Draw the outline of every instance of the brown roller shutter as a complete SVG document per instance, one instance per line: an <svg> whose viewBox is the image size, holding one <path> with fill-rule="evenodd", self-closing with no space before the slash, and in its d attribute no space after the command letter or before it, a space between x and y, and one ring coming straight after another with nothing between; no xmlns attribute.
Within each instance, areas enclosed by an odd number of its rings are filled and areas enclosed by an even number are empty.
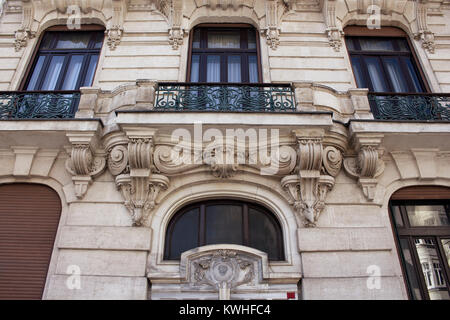
<svg viewBox="0 0 450 320"><path fill-rule="evenodd" d="M408 187L401 189L397 191L392 195L391 200L425 200L446 199L450 199L450 188L446 187L434 186L411 186L413 187Z"/></svg>
<svg viewBox="0 0 450 320"><path fill-rule="evenodd" d="M0 185L0 299L41 299L45 284L50 260L61 212L61 202L57 193L48 187L42 185L26 184Z"/></svg>

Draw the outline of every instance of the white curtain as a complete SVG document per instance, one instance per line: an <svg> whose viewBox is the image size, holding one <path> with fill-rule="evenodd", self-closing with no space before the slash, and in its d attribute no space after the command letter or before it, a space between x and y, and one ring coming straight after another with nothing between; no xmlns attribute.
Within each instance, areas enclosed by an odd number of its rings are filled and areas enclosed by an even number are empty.
<svg viewBox="0 0 450 320"><path fill-rule="evenodd" d="M239 56L229 56L228 59L228 82L233 83L240 83L241 81L241 57Z"/></svg>
<svg viewBox="0 0 450 320"><path fill-rule="evenodd" d="M31 91L38 90L37 84L39 79L40 79L41 73L42 68L45 60L45 56L40 56L35 66L32 77L31 78L27 87L27 90Z"/></svg>
<svg viewBox="0 0 450 320"><path fill-rule="evenodd" d="M83 86L85 86L90 87L92 84L94 76L97 67L98 57L100 56L96 55L92 55L94 56L91 56L88 69Z"/></svg>
<svg viewBox="0 0 450 320"><path fill-rule="evenodd" d="M55 90L56 84L60 74L64 61L65 57L63 56L53 56L42 86L42 90Z"/></svg>
<svg viewBox="0 0 450 320"><path fill-rule="evenodd" d="M208 48L240 48L240 33L238 32L208 32Z"/></svg>
<svg viewBox="0 0 450 320"><path fill-rule="evenodd" d="M409 92L408 87L405 81L404 76L401 71L400 68L398 59L394 58L385 58L384 60L389 78L390 78L392 83L394 92Z"/></svg>
<svg viewBox="0 0 450 320"><path fill-rule="evenodd" d="M258 78L258 68L257 61L257 57L256 55L254 56L249 56L249 82L252 83L257 83L259 79Z"/></svg>
<svg viewBox="0 0 450 320"><path fill-rule="evenodd" d="M193 82L199 82L199 78L200 62L200 56L198 55L193 55L192 57L191 72L191 76L190 81Z"/></svg>
<svg viewBox="0 0 450 320"><path fill-rule="evenodd" d="M220 56L214 55L209 55L211 56L207 56L207 82L213 83L218 82L220 82L220 66Z"/></svg>
<svg viewBox="0 0 450 320"><path fill-rule="evenodd" d="M376 58L367 58L366 61L368 69L368 72L375 92L389 92L388 87L385 81L381 72L381 66L378 59Z"/></svg>
<svg viewBox="0 0 450 320"><path fill-rule="evenodd" d="M74 90L78 89L77 84L84 57L85 56L79 55L74 55L72 57L67 70L63 84L62 90Z"/></svg>

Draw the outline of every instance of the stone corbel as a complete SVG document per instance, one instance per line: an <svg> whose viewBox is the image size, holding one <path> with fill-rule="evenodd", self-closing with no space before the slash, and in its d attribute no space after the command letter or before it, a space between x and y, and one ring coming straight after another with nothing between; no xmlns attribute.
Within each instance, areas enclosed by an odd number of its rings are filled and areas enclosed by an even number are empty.
<svg viewBox="0 0 450 320"><path fill-rule="evenodd" d="M297 135L299 157L298 174L284 177L281 181L282 188L287 191L290 198L290 202L293 206L297 214L297 223L306 227L315 227L319 217L325 206L325 202L328 192L332 190L335 182L334 177L338 175L340 171L342 163L342 155L341 151L332 146L323 147L324 130L306 132L303 130L296 130L293 132Z"/></svg>
<svg viewBox="0 0 450 320"><path fill-rule="evenodd" d="M378 150L384 135L356 135L354 139L355 150L358 152L357 157L349 157L344 160L344 167L347 173L352 177L358 180L358 184L362 189L365 196L369 201L373 201L375 197L376 189L378 182L378 177L384 172L385 166L384 162L381 158L382 154L382 150Z"/></svg>
<svg viewBox="0 0 450 320"><path fill-rule="evenodd" d="M86 193L89 186L95 177L99 176L104 170L106 166L106 157L103 151L97 147L96 133L87 133L71 132L66 134L71 144L71 157L66 162L66 170L72 174L72 179L75 189L75 194L78 199L82 199Z"/></svg>
<svg viewBox="0 0 450 320"><path fill-rule="evenodd" d="M36 34L32 29L32 24L34 13L34 8L31 0L22 0L22 22L21 26L15 33L15 50L18 52L23 48L27 46L28 40L34 38Z"/></svg>
<svg viewBox="0 0 450 320"><path fill-rule="evenodd" d="M344 34L343 30L337 26L336 11L336 5L337 1L333 0L325 1L324 7L323 7L325 19L327 26L326 32L330 45L336 52L340 51L342 45L342 41Z"/></svg>
<svg viewBox="0 0 450 320"><path fill-rule="evenodd" d="M169 20L170 24L169 35L169 44L172 46L173 50L177 50L183 43L185 32L182 26L182 13L183 5L182 0L172 0L172 4L169 11Z"/></svg>
<svg viewBox="0 0 450 320"><path fill-rule="evenodd" d="M279 38L280 34L280 29L278 26L278 1L274 0L267 0L266 3L266 28L261 30L262 33L266 38L267 45L272 49L275 50L277 49L280 42Z"/></svg>
<svg viewBox="0 0 450 320"><path fill-rule="evenodd" d="M156 130L148 129L148 130L132 129L126 130L126 135L121 133L114 134L107 138L106 142L108 153L108 167L111 173L116 176L116 184L125 201L125 206L129 211L134 225L139 226L146 225L148 221L151 211L156 207L158 196L162 190L166 190L169 185L169 179L162 175L151 173L154 167L152 159L153 157L154 141Z"/></svg>
<svg viewBox="0 0 450 320"><path fill-rule="evenodd" d="M112 7L113 13L111 23L105 32L107 39L107 44L110 50L115 50L120 43L123 35L123 30L124 17L126 13L126 2L119 0L112 0Z"/></svg>
<svg viewBox="0 0 450 320"><path fill-rule="evenodd" d="M430 53L435 53L435 40L434 33L430 31L427 22L427 17L428 11L427 0L418 0L416 4L416 9L417 25L418 31L415 35L415 39L422 41L422 47Z"/></svg>

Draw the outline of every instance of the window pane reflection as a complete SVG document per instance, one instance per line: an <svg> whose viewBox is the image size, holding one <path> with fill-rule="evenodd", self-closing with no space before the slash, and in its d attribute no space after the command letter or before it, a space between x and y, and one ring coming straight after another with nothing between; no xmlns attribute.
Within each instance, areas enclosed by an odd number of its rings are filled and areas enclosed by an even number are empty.
<svg viewBox="0 0 450 320"><path fill-rule="evenodd" d="M215 244L219 243L230 244L242 244L243 240L242 235L242 206L220 205L215 205L213 206L208 206L206 210L206 244Z"/></svg>
<svg viewBox="0 0 450 320"><path fill-rule="evenodd" d="M406 209L411 226L445 226L450 225L448 217L444 205L417 205L415 206L406 206Z"/></svg>
<svg viewBox="0 0 450 320"><path fill-rule="evenodd" d="M442 239L441 242L444 252L445 255L444 260L446 260L447 264L447 267L450 267L450 238L448 239Z"/></svg>
<svg viewBox="0 0 450 320"><path fill-rule="evenodd" d="M443 267L440 262L436 248L436 244L433 239L425 238L418 238L414 241L420 264L424 277L430 300L448 300L450 297L446 285L443 272Z"/></svg>
<svg viewBox="0 0 450 320"><path fill-rule="evenodd" d="M420 291L419 285L419 281L416 274L415 270L412 256L410 251L408 239L402 238L400 240L400 244L402 251L405 264L405 269L408 280L413 298L417 300L421 300L422 298Z"/></svg>

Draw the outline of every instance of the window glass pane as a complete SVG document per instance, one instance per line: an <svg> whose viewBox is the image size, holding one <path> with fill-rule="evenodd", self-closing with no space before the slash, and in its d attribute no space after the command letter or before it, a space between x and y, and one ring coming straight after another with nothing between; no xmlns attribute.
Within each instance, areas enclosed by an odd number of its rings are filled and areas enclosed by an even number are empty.
<svg viewBox="0 0 450 320"><path fill-rule="evenodd" d="M403 39L400 39L396 40L396 41L400 49L400 51L407 52L411 51L410 50L408 45L407 40Z"/></svg>
<svg viewBox="0 0 450 320"><path fill-rule="evenodd" d="M258 73L258 65L257 56L255 55L251 55L248 57L249 61L249 82L252 83L257 83L259 82Z"/></svg>
<svg viewBox="0 0 450 320"><path fill-rule="evenodd" d="M50 65L45 76L45 78L41 89L44 90L54 90L56 89L56 85L62 69L65 58L64 56L53 56L51 59Z"/></svg>
<svg viewBox="0 0 450 320"><path fill-rule="evenodd" d="M256 41L256 35L255 30L248 30L248 49L255 49L257 48Z"/></svg>
<svg viewBox="0 0 450 320"><path fill-rule="evenodd" d="M278 260L279 246L279 240L277 236L278 232L276 225L274 225L273 221L266 215L252 208L249 208L249 246L258 249L267 253L270 260Z"/></svg>
<svg viewBox="0 0 450 320"><path fill-rule="evenodd" d="M413 298L419 300L423 299L422 298L420 291L419 285L419 281L417 277L413 263L412 255L411 254L408 243L408 239L402 238L400 240L400 244L405 264L406 274L412 293Z"/></svg>
<svg viewBox="0 0 450 320"><path fill-rule="evenodd" d="M206 207L206 244L243 244L242 227L242 206L230 205L211 205Z"/></svg>
<svg viewBox="0 0 450 320"><path fill-rule="evenodd" d="M405 58L402 58L405 63L407 67L409 76L412 81L414 87L414 91L417 92L423 92L423 88L419 79L418 75L411 59L409 58L403 57Z"/></svg>
<svg viewBox="0 0 450 320"><path fill-rule="evenodd" d="M193 82L199 82L199 78L200 62L200 56L198 55L194 55L192 56L191 73L191 77L190 81Z"/></svg>
<svg viewBox="0 0 450 320"><path fill-rule="evenodd" d="M233 56L228 56L228 82L235 83L240 83L241 81L241 56L231 55Z"/></svg>
<svg viewBox="0 0 450 320"><path fill-rule="evenodd" d="M365 51L394 51L394 49L393 44L391 39L387 39L367 38L359 38L359 42L362 50Z"/></svg>
<svg viewBox="0 0 450 320"><path fill-rule="evenodd" d="M391 82L394 92L409 92L409 89L406 81L405 76L402 72L399 63L399 59L395 57L391 57L389 58L383 58L383 62L384 62L386 68L387 76L390 78Z"/></svg>
<svg viewBox="0 0 450 320"><path fill-rule="evenodd" d="M102 32L98 32L95 38L95 42L94 47L96 49L101 49L103 44L104 38L104 33Z"/></svg>
<svg viewBox="0 0 450 320"><path fill-rule="evenodd" d="M363 73L361 63L361 58L359 57L353 57L352 56L351 61L353 68L354 73L358 88L368 88L368 86L364 76L363 77Z"/></svg>
<svg viewBox="0 0 450 320"><path fill-rule="evenodd" d="M355 46L354 45L353 38L346 38L346 45L348 50L352 51L356 50Z"/></svg>
<svg viewBox="0 0 450 320"><path fill-rule="evenodd" d="M198 242L199 226L199 208L195 208L183 214L176 222L172 230L172 235L168 234L167 238L171 237L170 248L170 256L168 251L169 247L168 243L166 241L166 258L171 259L179 259L182 253L191 249L195 248L199 246Z"/></svg>
<svg viewBox="0 0 450 320"><path fill-rule="evenodd" d="M207 57L207 82L220 82L221 78L221 77L220 68L221 70L220 59L221 57L217 55L210 55L208 56Z"/></svg>
<svg viewBox="0 0 450 320"><path fill-rule="evenodd" d="M87 86L88 87L92 85L93 80L97 66L97 64L99 56L97 55L93 55L90 57L90 61L88 67L88 68L83 86Z"/></svg>
<svg viewBox="0 0 450 320"><path fill-rule="evenodd" d="M73 55L70 60L69 65L68 65L65 77L61 90L74 90L78 89L77 85L80 74L80 71L83 63L84 57L83 55Z"/></svg>
<svg viewBox="0 0 450 320"><path fill-rule="evenodd" d="M198 29L194 31L193 40L192 44L193 48L198 48L196 49L200 48L200 43L201 39L200 37L201 31Z"/></svg>
<svg viewBox="0 0 450 320"><path fill-rule="evenodd" d="M58 41L56 47L58 49L79 49L88 48L89 43L91 38L91 33L85 32L63 32L59 34L59 36Z"/></svg>
<svg viewBox="0 0 450 320"><path fill-rule="evenodd" d="M385 79L382 72L382 67L378 58L372 57L366 57L365 60L368 70L369 75L373 88L374 92L389 92L389 89Z"/></svg>
<svg viewBox="0 0 450 320"><path fill-rule="evenodd" d="M38 60L34 68L34 70L30 80L27 87L27 90L31 91L35 90L39 90L39 88L37 87L39 79L40 79L42 69L46 56L39 56Z"/></svg>
<svg viewBox="0 0 450 320"><path fill-rule="evenodd" d="M446 213L445 207L442 205L418 205L414 206L406 206L407 215L411 226L446 226L450 225L448 217Z"/></svg>
<svg viewBox="0 0 450 320"><path fill-rule="evenodd" d="M445 256L443 260L446 261L447 261L447 266L450 267L450 238L448 239L442 239L441 242L444 252Z"/></svg>
<svg viewBox="0 0 450 320"><path fill-rule="evenodd" d="M240 31L209 31L208 34L208 48L225 48L229 49L234 48L240 48Z"/></svg>
<svg viewBox="0 0 450 320"><path fill-rule="evenodd" d="M394 220L397 226L403 227L404 226L403 221L401 216L400 207L401 206L392 206L392 208Z"/></svg>
<svg viewBox="0 0 450 320"><path fill-rule="evenodd" d="M55 35L55 33L49 32L44 35L44 36L40 46L40 49L50 49L52 44L52 40L54 39Z"/></svg>
<svg viewBox="0 0 450 320"><path fill-rule="evenodd" d="M425 280L427 287L428 294L431 300L446 300L450 299L449 295L444 278L443 272L444 272L439 260L438 254L434 240L430 239L420 238L419 241L415 241L415 245L420 264Z"/></svg>

